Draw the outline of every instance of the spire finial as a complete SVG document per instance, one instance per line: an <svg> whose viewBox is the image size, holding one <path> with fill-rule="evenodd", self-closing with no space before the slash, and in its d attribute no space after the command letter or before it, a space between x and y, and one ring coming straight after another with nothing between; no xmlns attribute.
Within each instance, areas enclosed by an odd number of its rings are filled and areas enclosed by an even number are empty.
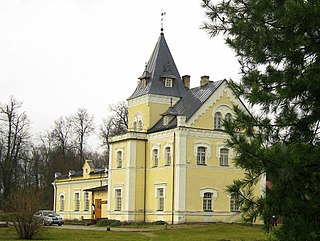
<svg viewBox="0 0 320 241"><path fill-rule="evenodd" d="M166 15L166 11L165 13L162 8L161 17L161 34L163 34L163 27L164 15Z"/></svg>

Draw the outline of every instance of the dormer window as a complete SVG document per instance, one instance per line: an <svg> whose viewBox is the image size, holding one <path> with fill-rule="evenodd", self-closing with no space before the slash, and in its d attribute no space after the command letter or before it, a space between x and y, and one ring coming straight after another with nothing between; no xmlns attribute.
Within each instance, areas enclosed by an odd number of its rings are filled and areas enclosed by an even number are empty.
<svg viewBox="0 0 320 241"><path fill-rule="evenodd" d="M172 87L173 85L173 79L169 78L165 78L164 83L165 83L165 87Z"/></svg>
<svg viewBox="0 0 320 241"><path fill-rule="evenodd" d="M145 88L147 84L147 79L142 79L141 81L143 89L144 88Z"/></svg>

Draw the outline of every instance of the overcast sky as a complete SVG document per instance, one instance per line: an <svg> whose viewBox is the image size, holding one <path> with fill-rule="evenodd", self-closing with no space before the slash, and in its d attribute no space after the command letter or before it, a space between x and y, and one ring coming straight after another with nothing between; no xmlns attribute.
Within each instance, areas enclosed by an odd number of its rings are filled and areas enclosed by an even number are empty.
<svg viewBox="0 0 320 241"><path fill-rule="evenodd" d="M156 43L160 33L162 8L166 13L164 20L164 34L180 74L181 75L191 75L191 87L198 86L201 75L209 75L212 81L228 78L239 79L239 66L232 50L227 47L221 37L212 39L200 27L205 18L204 11L200 5L200 0L47 0L0 0L0 103L9 103L9 96L13 96L18 100L23 102L23 109L27 114L32 123L32 132L35 136L40 133L50 129L59 117L74 114L78 108L86 108L90 114L94 115L96 128L100 125L103 118L107 116L108 105L114 103L125 100L132 94Z"/></svg>

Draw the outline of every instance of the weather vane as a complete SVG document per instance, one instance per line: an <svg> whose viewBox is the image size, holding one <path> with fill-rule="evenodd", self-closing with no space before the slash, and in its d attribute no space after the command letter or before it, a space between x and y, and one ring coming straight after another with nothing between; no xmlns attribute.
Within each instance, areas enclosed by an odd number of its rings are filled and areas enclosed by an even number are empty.
<svg viewBox="0 0 320 241"><path fill-rule="evenodd" d="M164 15L166 15L166 11L165 13L162 8L161 17L161 33L163 33L163 27Z"/></svg>

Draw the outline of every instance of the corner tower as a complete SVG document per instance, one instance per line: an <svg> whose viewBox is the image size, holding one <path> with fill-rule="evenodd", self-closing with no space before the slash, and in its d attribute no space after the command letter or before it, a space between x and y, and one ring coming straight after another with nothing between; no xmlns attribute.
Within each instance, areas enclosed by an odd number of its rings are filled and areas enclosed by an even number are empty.
<svg viewBox="0 0 320 241"><path fill-rule="evenodd" d="M157 121L161 118L161 114L165 112L168 108L176 103L186 93L186 89L182 81L179 73L164 36L162 31L155 47L142 75L139 79L138 84L133 94L128 99L128 125L129 131L135 131L146 132L155 125Z"/></svg>

